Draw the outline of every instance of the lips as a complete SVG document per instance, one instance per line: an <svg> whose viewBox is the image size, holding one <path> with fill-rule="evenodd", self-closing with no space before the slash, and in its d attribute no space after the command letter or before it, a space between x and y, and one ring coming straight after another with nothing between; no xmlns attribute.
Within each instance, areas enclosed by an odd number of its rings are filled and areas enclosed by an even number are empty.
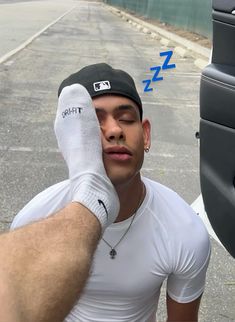
<svg viewBox="0 0 235 322"><path fill-rule="evenodd" d="M115 147L111 147L104 149L104 153L112 160L121 161L126 161L131 159L132 155L132 153L126 148L122 146L113 146Z"/></svg>

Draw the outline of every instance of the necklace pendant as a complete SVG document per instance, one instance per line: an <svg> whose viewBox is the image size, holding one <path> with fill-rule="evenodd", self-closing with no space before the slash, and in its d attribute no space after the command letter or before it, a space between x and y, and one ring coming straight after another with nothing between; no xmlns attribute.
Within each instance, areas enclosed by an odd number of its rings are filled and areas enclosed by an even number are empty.
<svg viewBox="0 0 235 322"><path fill-rule="evenodd" d="M115 259L115 257L117 254L116 250L112 248L110 252L109 251L110 257L111 259Z"/></svg>

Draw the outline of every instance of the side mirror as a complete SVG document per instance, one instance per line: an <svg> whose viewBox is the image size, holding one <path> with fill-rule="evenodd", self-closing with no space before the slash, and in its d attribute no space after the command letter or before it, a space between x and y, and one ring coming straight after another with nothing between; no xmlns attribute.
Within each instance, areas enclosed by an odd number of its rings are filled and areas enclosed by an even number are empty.
<svg viewBox="0 0 235 322"><path fill-rule="evenodd" d="M200 168L201 190L206 212L210 222L214 230L221 242L231 255L235 258L235 0L213 0L213 7L212 15L213 23L213 43L212 62L203 70L201 79L200 92Z"/></svg>

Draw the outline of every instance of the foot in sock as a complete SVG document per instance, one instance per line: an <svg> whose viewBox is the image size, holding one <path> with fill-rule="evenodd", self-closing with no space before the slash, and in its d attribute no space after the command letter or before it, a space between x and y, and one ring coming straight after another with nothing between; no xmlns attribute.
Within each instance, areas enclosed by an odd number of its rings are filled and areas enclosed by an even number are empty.
<svg viewBox="0 0 235 322"><path fill-rule="evenodd" d="M103 230L116 219L119 209L119 201L115 190L110 180L107 176L103 163L102 154L101 136L99 124L91 98L86 89L81 84L74 84L64 88L60 94L54 128L59 148L67 164L69 171L69 175L71 182L71 190L73 201L79 202L85 206L96 215L100 222Z"/></svg>

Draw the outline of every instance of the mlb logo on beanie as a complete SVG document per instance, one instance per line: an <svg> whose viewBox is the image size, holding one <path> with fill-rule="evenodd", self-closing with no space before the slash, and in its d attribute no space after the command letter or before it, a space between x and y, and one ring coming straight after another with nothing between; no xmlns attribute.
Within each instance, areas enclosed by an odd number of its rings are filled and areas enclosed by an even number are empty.
<svg viewBox="0 0 235 322"><path fill-rule="evenodd" d="M108 81L101 81L99 82L93 83L94 90L97 92L97 91L106 90L111 88L110 82Z"/></svg>

